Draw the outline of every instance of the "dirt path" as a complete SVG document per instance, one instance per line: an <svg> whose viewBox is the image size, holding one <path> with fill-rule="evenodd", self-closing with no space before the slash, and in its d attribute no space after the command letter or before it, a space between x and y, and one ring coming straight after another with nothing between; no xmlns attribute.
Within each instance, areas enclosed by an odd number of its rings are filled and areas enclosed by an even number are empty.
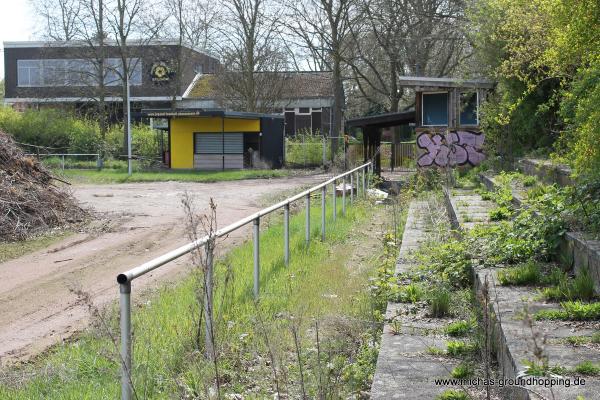
<svg viewBox="0 0 600 400"><path fill-rule="evenodd" d="M70 290L81 289L91 294L95 305L102 306L118 297L116 275L188 242L184 230L184 215L181 204L181 196L186 191L193 194L200 213L205 212L211 196L217 204L217 218L220 228L258 210L263 204L259 204L262 198L301 186L321 182L323 175L263 180L251 180L216 183L187 183L171 182L107 185L83 185L74 188L74 194L83 204L96 210L106 217L104 226L95 233L77 234L46 249L0 264L0 367L25 360L73 334L86 325L89 313ZM134 300L142 287L149 288L160 282L173 279L185 272L186 258L182 258L134 282ZM222 245L221 250L243 241L249 231L243 228L231 235Z"/></svg>

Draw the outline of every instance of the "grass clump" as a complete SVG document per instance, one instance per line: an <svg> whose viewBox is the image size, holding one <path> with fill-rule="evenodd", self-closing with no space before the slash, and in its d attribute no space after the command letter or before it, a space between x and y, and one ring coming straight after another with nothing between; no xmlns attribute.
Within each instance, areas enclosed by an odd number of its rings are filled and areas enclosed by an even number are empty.
<svg viewBox="0 0 600 400"><path fill-rule="evenodd" d="M498 221L507 220L511 218L513 213L511 209L509 207L503 206L499 206L489 211L489 217L491 221Z"/></svg>
<svg viewBox="0 0 600 400"><path fill-rule="evenodd" d="M574 372L578 373L582 375L592 376L596 376L600 375L600 365L594 364L593 362L589 361L585 361L580 363L574 368Z"/></svg>
<svg viewBox="0 0 600 400"><path fill-rule="evenodd" d="M420 284L414 282L403 286L400 286L398 291L395 297L395 301L399 302L408 303L415 303L419 301L423 298L425 292Z"/></svg>
<svg viewBox="0 0 600 400"><path fill-rule="evenodd" d="M450 305L450 293L446 288L442 288L432 290L429 294L428 302L429 306L429 311L431 316L439 318L444 317L449 315Z"/></svg>
<svg viewBox="0 0 600 400"><path fill-rule="evenodd" d="M554 287L545 288L542 292L542 294L546 299L555 301L568 300L580 300L589 301L595 297L594 282L591 278L587 270L583 270L575 278L570 279L563 273Z"/></svg>
<svg viewBox="0 0 600 400"><path fill-rule="evenodd" d="M470 397L463 391L451 389L447 389L443 393L436 397L436 400L468 400Z"/></svg>
<svg viewBox="0 0 600 400"><path fill-rule="evenodd" d="M472 331L473 327L472 323L465 320L460 320L462 321L458 321L448 324L445 328L445 333L450 336L456 337L460 337L465 336Z"/></svg>
<svg viewBox="0 0 600 400"><path fill-rule="evenodd" d="M589 343L591 342L591 338L586 336L570 336L565 339L567 343L568 343L574 346L578 346Z"/></svg>
<svg viewBox="0 0 600 400"><path fill-rule="evenodd" d="M573 320L577 321L596 320L600 319L600 302L586 303L579 301L568 301L561 303L562 310L543 310L536 313L534 318L537 320Z"/></svg>
<svg viewBox="0 0 600 400"><path fill-rule="evenodd" d="M475 349L475 344L469 343L462 341L449 341L446 343L447 347L446 351L448 355L455 356L461 356L470 353Z"/></svg>
<svg viewBox="0 0 600 400"><path fill-rule="evenodd" d="M451 371L451 376L456 379L467 378L473 375L474 374L474 370L473 366L469 363L462 363L458 365Z"/></svg>
<svg viewBox="0 0 600 400"><path fill-rule="evenodd" d="M501 285L522 286L539 284L542 279L542 273L539 264L533 261L530 261L515 267L507 268L498 271L498 280Z"/></svg>

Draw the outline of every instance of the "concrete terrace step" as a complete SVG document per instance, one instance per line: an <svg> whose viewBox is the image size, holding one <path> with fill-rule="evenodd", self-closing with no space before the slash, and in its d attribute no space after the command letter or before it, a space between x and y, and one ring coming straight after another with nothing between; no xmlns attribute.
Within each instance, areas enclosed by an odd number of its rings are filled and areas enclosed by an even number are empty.
<svg viewBox="0 0 600 400"><path fill-rule="evenodd" d="M563 260L570 264L565 266L573 269L576 275L583 269L587 269L595 285L596 292L600 294L600 240L592 239L585 232L566 232L561 241L560 246L560 250ZM497 189L498 185L493 176L480 174L480 179L489 191L493 191ZM524 206L525 194L516 190L512 190L514 207L520 208Z"/></svg>
<svg viewBox="0 0 600 400"><path fill-rule="evenodd" d="M433 346L444 348L447 337L438 333L447 323L442 319L416 320L405 312L408 305L389 302L387 307L386 316L379 355L371 391L371 398L375 400L404 399L434 399L448 387L435 385L434 378L448 378L451 370L459 361L427 354L428 347ZM410 256L427 238L429 206L426 201L413 201L410 205L403 235L402 243L395 273L405 272L413 265ZM394 332L391 322L393 320L400 321L401 332Z"/></svg>
<svg viewBox="0 0 600 400"><path fill-rule="evenodd" d="M490 301L489 308L493 323L492 330L492 340L501 371L505 378L516 378L519 373L525 370L525 361L535 361L533 341L534 332L539 335L541 342L544 337L546 342L541 346L551 365L572 368L583 361L600 362L600 347L594 345L575 347L567 343L564 339L570 336L588 336L600 328L600 322L535 321L532 327L526 323L526 308L530 316L543 309L558 309L559 305L555 303L545 303L539 299L538 289L533 287L501 287L497 281L497 269L477 269L475 273L475 289L480 296L487 280ZM573 386L574 376L564 376L571 379L571 386L561 385L552 388L536 385L507 388L505 394L505 398L518 400L525 399L536 399L541 397L533 395L532 391L548 399L574 400L581 396L587 400L600 398L600 378L585 377L585 386ZM448 207L454 208L449 214L460 215L469 214L469 207L461 205L451 193L446 193ZM463 223L459 217L456 223L463 229L467 229L468 225ZM473 199L473 204L481 205L489 202ZM463 190L459 196L466 196ZM478 197L475 193L471 196Z"/></svg>

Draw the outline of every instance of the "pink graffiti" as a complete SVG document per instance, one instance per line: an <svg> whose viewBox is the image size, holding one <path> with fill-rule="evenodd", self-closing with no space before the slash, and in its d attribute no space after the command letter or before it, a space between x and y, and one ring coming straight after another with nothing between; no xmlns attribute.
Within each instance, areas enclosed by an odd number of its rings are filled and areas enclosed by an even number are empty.
<svg viewBox="0 0 600 400"><path fill-rule="evenodd" d="M437 133L433 135L426 131L419 134L417 138L417 143L420 148L428 151L421 155L417 162L418 166L425 167L435 165L443 167L469 164L474 166L480 164L485 158L482 149L484 141L484 134L472 131L451 131L444 135Z"/></svg>

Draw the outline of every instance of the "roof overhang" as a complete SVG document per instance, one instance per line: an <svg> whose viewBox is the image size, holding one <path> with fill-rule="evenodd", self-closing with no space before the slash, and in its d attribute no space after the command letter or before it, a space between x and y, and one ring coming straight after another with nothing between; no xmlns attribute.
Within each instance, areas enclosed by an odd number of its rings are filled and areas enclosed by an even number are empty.
<svg viewBox="0 0 600 400"><path fill-rule="evenodd" d="M143 109L140 114L140 115L151 118L195 117L219 117L243 119L254 119L263 117L274 118L283 118L283 115L257 113L243 112L228 111L221 109Z"/></svg>
<svg viewBox="0 0 600 400"><path fill-rule="evenodd" d="M407 76L402 76L398 78L398 85L405 87L411 87L418 91L422 89L426 90L456 88L492 89L496 83L492 81L484 79L467 79L444 77L429 77Z"/></svg>
<svg viewBox="0 0 600 400"><path fill-rule="evenodd" d="M415 110L410 110L402 112L381 114L347 120L345 123L346 127L350 128L355 127L366 128L364 127L383 128L404 125L415 122L416 118Z"/></svg>
<svg viewBox="0 0 600 400"><path fill-rule="evenodd" d="M98 46L98 43L92 41L80 40L73 40L69 41L3 41L3 48L51 48L55 47L60 48L66 48L89 47ZM200 49L189 46L184 43L180 43L179 40L173 39L154 39L150 40L138 39L131 39L127 41L128 46L180 46L210 57L215 58L215 57ZM110 47L118 47L119 43L115 40L106 40L103 45Z"/></svg>

